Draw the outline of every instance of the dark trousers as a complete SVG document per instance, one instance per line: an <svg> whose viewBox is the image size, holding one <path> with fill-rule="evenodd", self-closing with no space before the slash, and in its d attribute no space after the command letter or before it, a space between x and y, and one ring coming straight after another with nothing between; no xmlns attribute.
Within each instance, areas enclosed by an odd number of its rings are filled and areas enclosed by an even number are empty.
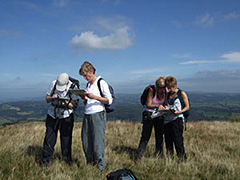
<svg viewBox="0 0 240 180"><path fill-rule="evenodd" d="M141 159L145 151L147 145L151 136L152 130L153 126L155 131L156 150L156 154L163 155L163 140L164 126L164 122L162 117L154 118L156 119L151 119L151 112L144 111L142 115L143 124L142 128L142 132L141 137L135 159Z"/></svg>
<svg viewBox="0 0 240 180"><path fill-rule="evenodd" d="M181 160L185 161L187 157L186 156L184 146L183 129L183 125L182 118L179 118L171 122L164 125L165 137L165 141L167 153L172 159L173 157L174 151L173 146L174 144L177 154L177 155L180 159Z"/></svg>
<svg viewBox="0 0 240 180"><path fill-rule="evenodd" d="M53 119L51 116L47 115L46 122L46 132L43 147L43 163L46 163L51 161L53 156L54 151L54 147L56 143L58 130L60 130L61 150L63 159L69 164L72 160L71 154L72 138L72 133L73 129L74 117L72 113L68 118L60 119Z"/></svg>

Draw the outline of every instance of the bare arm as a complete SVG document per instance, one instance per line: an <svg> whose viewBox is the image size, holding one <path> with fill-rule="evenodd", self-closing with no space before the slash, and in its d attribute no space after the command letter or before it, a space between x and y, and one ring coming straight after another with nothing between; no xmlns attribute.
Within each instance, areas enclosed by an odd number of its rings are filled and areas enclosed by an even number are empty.
<svg viewBox="0 0 240 180"><path fill-rule="evenodd" d="M76 103L76 101L75 100L71 100L69 104L69 101L65 100L64 102L67 106L68 104L68 108L73 109L75 107Z"/></svg>
<svg viewBox="0 0 240 180"><path fill-rule="evenodd" d="M148 109L155 109L161 107L157 105L152 105L153 95L154 97L153 93L153 89L150 89L148 94L147 101L146 105Z"/></svg>
<svg viewBox="0 0 240 180"><path fill-rule="evenodd" d="M175 111L175 114L179 114L187 111L188 109L189 111L189 103L187 95L183 90L181 93L183 101L183 102L185 106L181 111Z"/></svg>
<svg viewBox="0 0 240 180"><path fill-rule="evenodd" d="M105 97L100 97L95 95L91 93L85 93L86 97L88 97L88 98L97 100L104 104L108 104L109 103L109 99Z"/></svg>
<svg viewBox="0 0 240 180"><path fill-rule="evenodd" d="M47 95L46 96L46 102L48 103L53 101L52 97L58 97L58 95L57 94L53 94L53 96Z"/></svg>

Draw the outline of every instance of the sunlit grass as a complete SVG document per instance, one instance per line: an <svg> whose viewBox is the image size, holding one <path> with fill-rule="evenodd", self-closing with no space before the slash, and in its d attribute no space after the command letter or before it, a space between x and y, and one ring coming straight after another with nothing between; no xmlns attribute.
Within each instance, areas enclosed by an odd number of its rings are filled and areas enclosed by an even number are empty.
<svg viewBox="0 0 240 180"><path fill-rule="evenodd" d="M59 138L55 148L54 159L49 169L45 169L40 166L42 151L42 146L45 133L45 124L41 122L33 122L11 125L0 128L0 179L48 179L65 180L80 179L89 180L106 179L107 173L123 168L130 168L140 180L176 179L180 180L193 179L239 179L240 175L240 123L220 122L202 122L188 123L187 131L184 132L184 139L186 151L189 160L185 163L180 163L176 156L174 160L167 158L162 159L154 157L155 143L153 132L145 154L140 163L135 165L133 161L140 137L141 133L141 124L136 124L125 122L120 123L112 122L107 122L107 126L105 142L106 169L103 173L99 172L96 167L90 165L86 165L81 142L81 123L75 123L73 135L73 144L72 151L74 163L71 167L67 166L61 159L60 139Z"/></svg>

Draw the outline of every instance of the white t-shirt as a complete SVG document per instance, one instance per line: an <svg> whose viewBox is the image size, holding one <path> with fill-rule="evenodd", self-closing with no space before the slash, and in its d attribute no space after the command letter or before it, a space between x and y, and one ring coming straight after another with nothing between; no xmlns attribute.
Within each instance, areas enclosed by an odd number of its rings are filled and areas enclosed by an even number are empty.
<svg viewBox="0 0 240 180"><path fill-rule="evenodd" d="M90 99L88 98L85 108L85 114L89 115L92 114L105 110L105 108L104 104L99 101L94 99ZM109 89L108 85L105 80L102 79L100 82L100 86L104 97L108 98L110 105L112 102L112 96L109 90ZM95 95L101 97L101 96L97 83L100 77L99 75L97 78L91 86L90 87L90 83L88 83L86 88L85 89L86 91Z"/></svg>
<svg viewBox="0 0 240 180"><path fill-rule="evenodd" d="M73 111L73 109L68 109L56 108L55 106L51 105L48 110L48 116L49 114L52 118L56 119L57 118L61 119L69 117L70 115ZM54 94L60 95L59 96L59 97L63 97L70 98L69 93L67 96L67 93L69 89L72 84L72 83L73 82L69 81L68 85L65 91L59 91L56 89L55 88ZM47 95L51 95L52 93L52 91L56 82L56 80L54 80L50 85L50 86L47 92ZM76 100L78 100L78 96L74 95L76 94L71 94L71 96L72 100L78 101ZM53 101L52 103L57 103Z"/></svg>
<svg viewBox="0 0 240 180"><path fill-rule="evenodd" d="M179 98L174 98L176 99L168 99L168 107L169 109L173 109L179 111L183 110L182 109L181 103ZM177 115L176 115L172 113L167 113L164 119L164 123L166 124L175 120L178 118L182 118L184 121L184 117L182 113ZM170 104L169 101L173 100L172 101L174 102Z"/></svg>

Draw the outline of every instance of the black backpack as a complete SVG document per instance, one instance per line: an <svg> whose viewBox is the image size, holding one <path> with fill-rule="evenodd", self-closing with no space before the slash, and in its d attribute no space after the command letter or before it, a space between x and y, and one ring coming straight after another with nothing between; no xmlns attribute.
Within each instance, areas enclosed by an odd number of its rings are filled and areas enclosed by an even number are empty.
<svg viewBox="0 0 240 180"><path fill-rule="evenodd" d="M142 105L142 106L146 105L147 101L147 99L149 92L150 88L154 89L153 90L153 94L155 94L156 88L155 90L155 86L150 84L151 85L149 85L146 87L145 88L143 91L142 95L141 93L140 101Z"/></svg>
<svg viewBox="0 0 240 180"><path fill-rule="evenodd" d="M106 176L107 178L107 180L138 180L136 176L133 173L131 169L123 168L125 169L120 169L110 173Z"/></svg>
<svg viewBox="0 0 240 180"><path fill-rule="evenodd" d="M190 106L191 108L190 103L190 99L188 93L185 91L184 91L186 94L188 98L189 106L189 110L188 110L183 113L184 119L184 128L186 132L187 126L187 124L186 124L188 120L188 118L190 114ZM177 94L181 104L182 108L182 110L185 106L184 102L183 101L181 93L183 90L179 89L178 92L178 94Z"/></svg>
<svg viewBox="0 0 240 180"><path fill-rule="evenodd" d="M188 118L190 113L190 101L188 93L185 91L184 91L186 94L188 98L189 106L189 110L185 111L183 114L183 115L185 119L186 122ZM180 88L178 91L178 95L177 93L179 99L181 103L182 109L186 106L185 105L183 101L181 93L182 91Z"/></svg>
<svg viewBox="0 0 240 180"><path fill-rule="evenodd" d="M105 104L105 109L107 113L113 112L115 109L115 98L114 91L111 85L108 84L109 90L112 96L113 101L112 102L111 104ZM97 83L100 93L101 97L105 97L104 96L101 89L100 82L103 78L99 78L98 82Z"/></svg>

